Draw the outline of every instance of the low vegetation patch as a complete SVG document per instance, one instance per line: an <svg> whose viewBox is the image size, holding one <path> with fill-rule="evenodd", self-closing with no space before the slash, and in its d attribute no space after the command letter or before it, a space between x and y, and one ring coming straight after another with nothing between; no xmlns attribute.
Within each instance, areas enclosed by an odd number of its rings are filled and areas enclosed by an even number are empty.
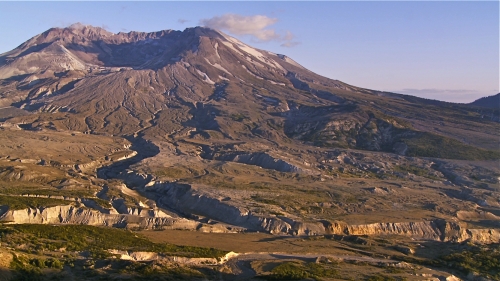
<svg viewBox="0 0 500 281"><path fill-rule="evenodd" d="M48 198L30 197L16 196L0 195L0 206L4 205L9 206L10 209L16 210L20 210L28 208L52 207L56 206L65 205L71 204L73 202L65 200Z"/></svg>
<svg viewBox="0 0 500 281"><path fill-rule="evenodd" d="M381 274L379 274L371 276L366 279L368 281L398 281L402 279L396 279L393 277Z"/></svg>
<svg viewBox="0 0 500 281"><path fill-rule="evenodd" d="M461 272L465 275L473 274L495 280L500 280L500 244L491 244L478 246L472 245L459 245L463 250L453 250L444 255L431 259L418 259L413 257L403 256L392 256L393 259L399 260L414 264L419 264L432 267L439 268L455 269Z"/></svg>
<svg viewBox="0 0 500 281"><path fill-rule="evenodd" d="M240 113L236 114L232 114L231 113L230 118L234 121L240 122L247 118L246 116Z"/></svg>
<svg viewBox="0 0 500 281"><path fill-rule="evenodd" d="M142 263L128 261L124 261L125 265L123 267L120 271L121 274L127 274L134 275L134 280L195 280L202 279L206 280L206 276L201 272L195 269L181 266L171 267L166 266L152 262ZM170 278L164 278L168 276Z"/></svg>
<svg viewBox="0 0 500 281"><path fill-rule="evenodd" d="M34 224L28 224L24 225L16 225L0 226L0 241L13 247L24 244L28 245L27 249L35 249L43 251L53 251L64 247L68 251L88 251L93 256L97 258L105 258L111 256L106 250L111 249L135 251L146 251L162 253L179 256L194 257L205 257L218 258L224 256L227 252L211 248L196 247L190 246L179 246L162 243L153 243L145 238L126 230L121 229L97 227L84 225L64 225L58 226Z"/></svg>
<svg viewBox="0 0 500 281"><path fill-rule="evenodd" d="M160 177L179 178L185 176L186 174L185 170L175 167L167 167L160 169L153 172L155 176Z"/></svg>
<svg viewBox="0 0 500 281"><path fill-rule="evenodd" d="M457 269L467 274L472 273L477 273L489 278L500 280L500 244L491 245L482 247L475 247L471 249L443 256L439 259L443 265Z"/></svg>
<svg viewBox="0 0 500 281"><path fill-rule="evenodd" d="M10 266L13 278L8 279L14 281L27 280L31 281L42 280L115 280L114 276L121 276L117 280L136 280L142 280L146 281L153 280L161 281L186 280L215 280L212 278L206 278L215 276L215 271L210 268L201 268L184 266L165 262L155 261L139 262L126 260L108 259L104 260L86 259L64 258L60 259L51 257L32 257L21 254L19 255L15 254Z"/></svg>
<svg viewBox="0 0 500 281"><path fill-rule="evenodd" d="M44 184L29 183L21 182L10 182L0 181L0 193L6 195L30 195L53 196L59 196L75 198L93 197L93 190L88 188L75 188L67 189L69 188L60 189Z"/></svg>
<svg viewBox="0 0 500 281"><path fill-rule="evenodd" d="M258 195L254 195L250 197L254 200L254 201L266 204L273 205L278 205L280 204L276 201L272 199L264 197L265 196Z"/></svg>
<svg viewBox="0 0 500 281"><path fill-rule="evenodd" d="M112 207L112 204L108 201L98 198L85 198L91 200L92 200L98 205L104 208L108 208L108 209Z"/></svg>
<svg viewBox="0 0 500 281"><path fill-rule="evenodd" d="M260 278L267 280L299 280L311 278L315 280L322 280L322 278L339 278L340 276L338 270L331 265L312 263L303 264L296 262L285 262L280 264L272 269L270 274L260 276Z"/></svg>
<svg viewBox="0 0 500 281"><path fill-rule="evenodd" d="M408 146L407 156L426 157L431 157L452 159L471 160L489 160L500 159L500 152L482 149L471 146L454 139L430 133L419 133L412 137L401 138L401 141L405 142Z"/></svg>
<svg viewBox="0 0 500 281"><path fill-rule="evenodd" d="M201 175L205 172L204 171L200 169L196 169L192 167L187 167L183 165L174 165L176 166L166 167L156 167L152 169L152 172L155 176L160 177L176 178L193 177Z"/></svg>
<svg viewBox="0 0 500 281"><path fill-rule="evenodd" d="M407 172L415 175L424 177L435 180L440 180L440 178L430 173L428 170L415 166L395 165L394 167L393 165L393 170L397 172Z"/></svg>

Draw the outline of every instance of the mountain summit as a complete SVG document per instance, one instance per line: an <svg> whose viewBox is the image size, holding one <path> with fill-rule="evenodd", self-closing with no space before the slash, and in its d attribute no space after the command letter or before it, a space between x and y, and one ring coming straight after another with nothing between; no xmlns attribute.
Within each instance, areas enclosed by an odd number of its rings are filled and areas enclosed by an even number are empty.
<svg viewBox="0 0 500 281"><path fill-rule="evenodd" d="M74 24L66 28L52 28L43 33L32 38L15 49L2 55L3 60L1 78L5 78L16 75L48 71L60 72L70 70L91 71L97 67L111 68L118 67L137 69L158 69L182 60L188 59L188 55L203 55L212 61L220 63L227 60L231 63L232 56L241 56L250 62L254 61L256 66L275 69L286 72L281 64L303 68L297 63L283 55L278 55L273 53L255 49L219 31L201 27L189 28L183 31L166 30L155 32L134 32L113 34L99 27L78 24ZM58 57L58 60L51 60L52 57Z"/></svg>

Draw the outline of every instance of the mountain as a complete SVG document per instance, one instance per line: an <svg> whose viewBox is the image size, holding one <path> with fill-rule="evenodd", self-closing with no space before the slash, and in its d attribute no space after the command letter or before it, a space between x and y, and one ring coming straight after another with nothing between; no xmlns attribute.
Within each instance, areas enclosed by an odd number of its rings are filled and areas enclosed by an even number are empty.
<svg viewBox="0 0 500 281"><path fill-rule="evenodd" d="M480 98L468 104L472 105L489 108L498 109L496 110L500 109L500 93L498 93L498 94L490 96Z"/></svg>
<svg viewBox="0 0 500 281"><path fill-rule="evenodd" d="M487 154L468 145L489 149L496 147L494 140L477 128L497 125L489 123L478 126L479 114L464 106L439 102L360 88L320 76L306 69L287 56L253 48L219 31L201 27L189 28L183 31L166 30L152 33L134 32L113 34L101 28L78 24L65 28L53 28L30 39L15 49L0 56L0 77L1 81L0 106L12 106L32 112L49 112L65 118L49 121L57 129L126 136L142 133L151 138L162 138L184 128L197 129L193 134L202 135L208 130L217 131L228 140L247 139L279 143L286 139L298 140L311 145L323 147L341 147L393 152L417 156L433 156L464 159L471 158L466 153L421 147L422 143L430 141L458 146L480 158L488 158ZM34 127L44 126L49 120L38 116ZM473 134L463 131L463 124L455 124L451 119L462 120ZM32 123L28 116L15 120ZM445 126L436 122L445 117Z"/></svg>

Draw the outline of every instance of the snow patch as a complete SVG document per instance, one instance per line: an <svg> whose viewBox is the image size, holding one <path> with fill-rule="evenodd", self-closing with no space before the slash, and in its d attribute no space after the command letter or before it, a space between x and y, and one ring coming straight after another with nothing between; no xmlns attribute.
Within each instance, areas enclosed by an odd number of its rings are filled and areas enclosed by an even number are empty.
<svg viewBox="0 0 500 281"><path fill-rule="evenodd" d="M270 59L270 61L269 59L270 63L274 64L276 68L280 69L281 70L286 73L287 72L280 64L275 61Z"/></svg>
<svg viewBox="0 0 500 281"><path fill-rule="evenodd" d="M235 48L231 42L222 42L224 45L230 48L234 51L241 55L242 56L244 56L244 54L239 51L239 50Z"/></svg>
<svg viewBox="0 0 500 281"><path fill-rule="evenodd" d="M277 82L270 80L266 80L268 81L272 84L277 85L286 86L286 84L284 83Z"/></svg>
<svg viewBox="0 0 500 281"><path fill-rule="evenodd" d="M305 69L305 68L296 62L292 59L286 56L287 55L278 54L274 54L277 56L281 59L288 63L300 68Z"/></svg>
<svg viewBox="0 0 500 281"><path fill-rule="evenodd" d="M264 78L256 75L250 71L249 71L245 65L242 65L243 68L250 74L258 79L263 80L264 80Z"/></svg>
<svg viewBox="0 0 500 281"><path fill-rule="evenodd" d="M237 46L243 51L259 60L261 62L273 68L277 68L283 71L283 72L287 72L286 71L280 64L273 60L265 56L258 50L249 46L238 40L232 37L225 34L223 34L227 42L221 42L225 45L229 47L243 56L245 56L245 55L241 53L238 49L233 46L233 44Z"/></svg>
<svg viewBox="0 0 500 281"><path fill-rule="evenodd" d="M196 71L199 75L203 77L204 82L206 82L206 83L214 85L216 83L214 82L209 78L207 74L197 69L196 70Z"/></svg>
<svg viewBox="0 0 500 281"><path fill-rule="evenodd" d="M227 78L223 77L219 75L219 77L218 75L219 79L227 81L231 81Z"/></svg>
<svg viewBox="0 0 500 281"><path fill-rule="evenodd" d="M218 69L232 76L232 74L227 70L219 64L217 63L212 64L206 57L205 59L207 62L208 63Z"/></svg>
<svg viewBox="0 0 500 281"><path fill-rule="evenodd" d="M255 65L255 64L263 68L265 67L264 65L252 59L251 57L245 56L245 59Z"/></svg>
<svg viewBox="0 0 500 281"><path fill-rule="evenodd" d="M216 42L214 46L215 52L216 54L219 59L221 58L218 52L218 42Z"/></svg>

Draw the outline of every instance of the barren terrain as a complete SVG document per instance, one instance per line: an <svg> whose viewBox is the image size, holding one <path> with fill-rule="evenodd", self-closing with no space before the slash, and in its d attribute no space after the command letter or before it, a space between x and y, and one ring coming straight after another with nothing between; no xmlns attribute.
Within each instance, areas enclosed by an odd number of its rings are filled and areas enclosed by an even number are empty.
<svg viewBox="0 0 500 281"><path fill-rule="evenodd" d="M254 278L269 280L416 280L499 279L498 260L500 234L499 110L494 108L441 102L356 87L312 73L288 57L253 48L221 32L199 27L178 31L111 33L98 27L82 26L50 29L0 57L0 243L0 276L95 280L106 278L149 280L247 280Z"/></svg>

